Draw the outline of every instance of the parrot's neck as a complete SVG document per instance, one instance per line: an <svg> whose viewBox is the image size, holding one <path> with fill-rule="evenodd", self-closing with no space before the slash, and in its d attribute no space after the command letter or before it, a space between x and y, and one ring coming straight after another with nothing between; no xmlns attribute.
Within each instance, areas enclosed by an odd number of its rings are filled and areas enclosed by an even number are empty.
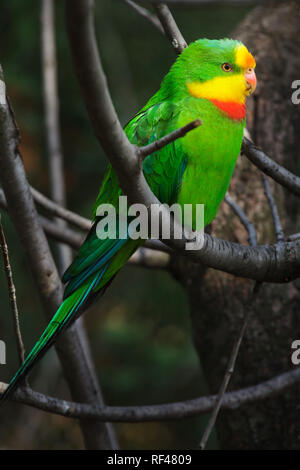
<svg viewBox="0 0 300 470"><path fill-rule="evenodd" d="M245 119L246 115L246 104L244 103L239 103L232 101L227 101L225 102L214 99L212 99L208 101L210 101L216 106L230 118L234 120L241 120Z"/></svg>

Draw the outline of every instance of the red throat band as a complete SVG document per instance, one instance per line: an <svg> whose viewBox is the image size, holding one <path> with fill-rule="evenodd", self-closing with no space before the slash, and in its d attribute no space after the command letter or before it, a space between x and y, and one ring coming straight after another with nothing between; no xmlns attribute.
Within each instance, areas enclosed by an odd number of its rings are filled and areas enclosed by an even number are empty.
<svg viewBox="0 0 300 470"><path fill-rule="evenodd" d="M211 101L221 110L231 118L231 119L240 120L244 119L246 116L246 106L247 105L234 102L224 102L212 99Z"/></svg>

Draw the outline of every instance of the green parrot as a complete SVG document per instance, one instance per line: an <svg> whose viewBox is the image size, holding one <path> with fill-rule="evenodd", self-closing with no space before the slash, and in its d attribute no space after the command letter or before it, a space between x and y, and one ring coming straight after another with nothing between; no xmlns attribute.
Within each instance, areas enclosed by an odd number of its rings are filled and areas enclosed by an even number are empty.
<svg viewBox="0 0 300 470"><path fill-rule="evenodd" d="M130 142L139 146L144 146L187 124L196 119L201 119L202 125L184 136L147 157L143 164L143 171L148 184L155 195L161 202L170 205L176 202L182 206L186 204L204 204L204 224L209 224L215 216L228 188L230 181L241 147L245 123L246 99L256 88L255 60L244 45L238 41L228 39L216 40L200 39L190 44L178 57L163 80L158 91L125 127L126 134ZM11 381L2 398L7 397L16 387L36 362L56 339L59 333L66 329L90 304L95 298L101 295L117 273L143 241L118 237L118 225L115 239L98 239L96 227L99 217L95 214L99 204L112 203L117 209L119 197L123 194L113 167L109 166L98 195L93 213L93 225L73 262L62 277L66 284L64 300L41 336Z"/></svg>

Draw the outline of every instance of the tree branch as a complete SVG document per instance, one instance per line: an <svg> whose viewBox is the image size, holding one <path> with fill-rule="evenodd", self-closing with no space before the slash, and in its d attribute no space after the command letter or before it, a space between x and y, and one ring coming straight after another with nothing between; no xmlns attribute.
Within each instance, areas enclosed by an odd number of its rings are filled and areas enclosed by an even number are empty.
<svg viewBox="0 0 300 470"><path fill-rule="evenodd" d="M64 208L66 200L63 167L63 159L59 121L59 103L57 85L57 70L56 55L54 9L54 5L53 0L42 0L41 5L41 46L44 98L44 105L46 129L46 139L48 151L50 186L51 198ZM57 244L58 256L58 262L61 274L65 271L72 261L72 250L66 245ZM66 224L62 219L58 219L56 223L63 228Z"/></svg>
<svg viewBox="0 0 300 470"><path fill-rule="evenodd" d="M41 227L31 194L18 148L18 135L11 109L8 104L0 105L0 178L6 197L9 213L27 257L45 311L49 321L61 303L63 290L45 235ZM66 331L62 341L58 340L56 347L74 400L92 403L103 403L101 394L90 358L80 330L75 324L70 330ZM88 423L83 421L80 424L87 447L92 448L116 448L116 443L112 439L111 430L99 422ZM2 70L0 76L3 81Z"/></svg>
<svg viewBox="0 0 300 470"><path fill-rule="evenodd" d="M163 28L160 22L157 17L150 12L150 11L131 0L125 0L126 3L130 6L140 15L145 18L149 21L154 25L156 29L158 29L160 33L164 35L165 33Z"/></svg>
<svg viewBox="0 0 300 470"><path fill-rule="evenodd" d="M237 202L232 199L228 193L227 193L225 197L225 201L231 208L239 218L241 222L247 231L248 233L248 239L249 245L253 246L257 246L257 236L256 231L254 226L249 220L245 213L237 203Z"/></svg>
<svg viewBox="0 0 300 470"><path fill-rule="evenodd" d="M20 327L19 316L16 295L16 291L13 279L8 250L7 244L2 224L1 213L0 216L0 242L3 259L4 268L7 280L11 309L13 316L13 321L15 333L20 364L24 363L25 354L25 350L22 338Z"/></svg>
<svg viewBox="0 0 300 470"><path fill-rule="evenodd" d="M300 196L300 178L292 173L288 170L283 167L267 156L262 150L257 147L248 139L244 136L242 148L242 153L256 166L267 175L286 188L295 195Z"/></svg>
<svg viewBox="0 0 300 470"><path fill-rule="evenodd" d="M150 268L165 269L169 267L170 255L173 252L168 247L158 240L146 240L145 246L139 248L126 263L130 265ZM84 240L84 236L77 232L68 228L63 228L55 222L41 215L39 217L40 223L46 234L52 238L67 245L76 250L80 248ZM91 222L75 213L62 208L43 195L33 188L30 189L33 194L39 194L38 199L46 202L45 206L49 209L52 214L52 208L57 216L60 214L74 222L81 219L83 220L78 224L89 226ZM0 207L7 212L7 203L2 189L0 189Z"/></svg>
<svg viewBox="0 0 300 470"><path fill-rule="evenodd" d="M135 265L148 268L165 269L169 268L170 262L170 254L159 251L154 250L146 247L140 247L131 257L128 261L127 264L135 266Z"/></svg>
<svg viewBox="0 0 300 470"><path fill-rule="evenodd" d="M36 190L36 189L32 187L30 188L34 199L34 201L42 207L52 215L63 219L73 225L81 229L82 230L87 231L91 229L92 223L91 221L69 210L54 202L43 194Z"/></svg>
<svg viewBox="0 0 300 470"><path fill-rule="evenodd" d="M258 291L261 284L256 283L251 296L248 301L244 306L244 318L239 332L236 340L233 346L231 354L218 395L214 408L207 425L200 443L199 446L200 450L204 450L210 435L215 424L229 383L231 378L234 371L237 358L244 335L250 318L251 312L251 308L254 299Z"/></svg>
<svg viewBox="0 0 300 470"><path fill-rule="evenodd" d="M170 41L176 53L176 54L180 54L187 46L187 44L180 31L174 19L172 14L169 9L168 6L163 3L158 2L158 4L153 6L163 27L165 33L167 37Z"/></svg>
<svg viewBox="0 0 300 470"><path fill-rule="evenodd" d="M280 219L277 205L276 204L273 195L272 196L270 185L268 180L266 176L262 173L262 177L264 188L264 192L267 198L270 207L273 220L277 242L283 242L285 239Z"/></svg>
<svg viewBox="0 0 300 470"><path fill-rule="evenodd" d="M184 126L164 136L156 141L148 145L141 147L137 147L137 151L140 158L143 159L164 147L170 143L173 142L179 138L183 137L190 131L198 127L203 124L200 119L197 119Z"/></svg>
<svg viewBox="0 0 300 470"><path fill-rule="evenodd" d="M173 420L181 419L199 415L211 411L215 405L217 399L217 395L212 395L185 401L158 405L130 406L118 407L120 406L97 406L88 404L72 402L58 399L28 389L20 388L14 392L10 399L13 401L35 407L44 411L53 413L71 418L80 419L98 419L102 421L121 422L145 422L150 421ZM246 404L251 403L257 400L262 400L283 392L286 389L300 382L300 367L293 370L283 373L257 385L252 386L235 391L225 393L223 399L221 409L234 410ZM0 393L4 392L8 384L0 383Z"/></svg>

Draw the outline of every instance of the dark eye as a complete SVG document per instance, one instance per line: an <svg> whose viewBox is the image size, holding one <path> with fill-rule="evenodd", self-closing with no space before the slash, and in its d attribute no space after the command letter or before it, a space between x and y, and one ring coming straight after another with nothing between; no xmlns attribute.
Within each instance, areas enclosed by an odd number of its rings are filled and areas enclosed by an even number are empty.
<svg viewBox="0 0 300 470"><path fill-rule="evenodd" d="M228 72L232 71L233 68L231 64L229 63L226 63L222 64L222 70L226 71L224 72Z"/></svg>

